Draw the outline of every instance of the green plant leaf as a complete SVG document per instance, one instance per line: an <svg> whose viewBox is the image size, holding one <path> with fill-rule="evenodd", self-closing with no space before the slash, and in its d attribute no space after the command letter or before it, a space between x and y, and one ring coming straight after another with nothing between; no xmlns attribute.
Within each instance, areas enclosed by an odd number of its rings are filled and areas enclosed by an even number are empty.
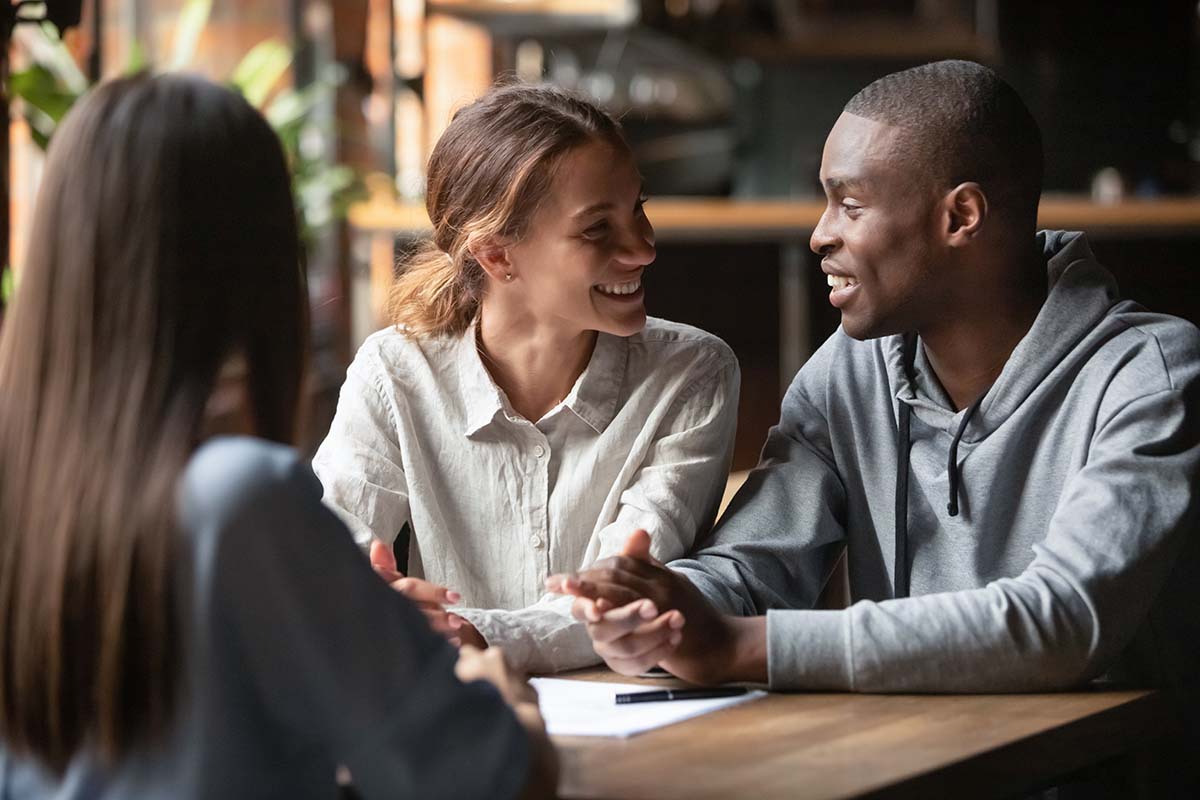
<svg viewBox="0 0 1200 800"><path fill-rule="evenodd" d="M47 150L49 143L49 135L43 133L39 130L31 125L30 130L31 137L37 147L44 152Z"/></svg>
<svg viewBox="0 0 1200 800"><path fill-rule="evenodd" d="M57 82L64 90L80 95L88 89L90 84L63 43L56 29L48 22L40 25L19 26L13 34L13 38L23 46L33 63L39 65L51 73Z"/></svg>
<svg viewBox="0 0 1200 800"><path fill-rule="evenodd" d="M147 69L149 66L145 51L140 42L134 39L130 45L127 62L124 69L126 75L133 75Z"/></svg>
<svg viewBox="0 0 1200 800"><path fill-rule="evenodd" d="M15 277L10 265L6 264L0 277L0 301L6 307L10 302L16 288L16 282Z"/></svg>
<svg viewBox="0 0 1200 800"><path fill-rule="evenodd" d="M199 39L209 19L212 5L211 0L188 0L182 8L176 21L172 54L167 66L169 71L178 71L187 66L193 59Z"/></svg>
<svg viewBox="0 0 1200 800"><path fill-rule="evenodd" d="M277 39L267 39L253 47L234 69L230 82L254 107L261 107L272 89L287 71L291 64L293 56L292 49Z"/></svg>
<svg viewBox="0 0 1200 800"><path fill-rule="evenodd" d="M282 131L301 126L321 99L320 86L311 85L300 90L290 89L281 90L266 107L263 114L273 128L282 136Z"/></svg>
<svg viewBox="0 0 1200 800"><path fill-rule="evenodd" d="M59 122L78 98L79 94L63 87L53 73L43 65L35 63L26 69L10 74L9 89L11 95L20 97L24 101L40 111L55 123Z"/></svg>

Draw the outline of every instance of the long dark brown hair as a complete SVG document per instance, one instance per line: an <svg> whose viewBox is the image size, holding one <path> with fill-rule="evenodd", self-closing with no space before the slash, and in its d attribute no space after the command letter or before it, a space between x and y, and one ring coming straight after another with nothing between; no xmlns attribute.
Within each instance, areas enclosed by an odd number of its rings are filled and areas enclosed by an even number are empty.
<svg viewBox="0 0 1200 800"><path fill-rule="evenodd" d="M284 443L293 440L304 357L307 306L287 164L278 140L263 118L237 94L197 78L140 76L107 83L90 93L70 112L51 143L24 268L0 338L0 729L5 746L60 771L83 746L112 761L136 743L162 733L173 716L183 677L176 589L175 483L202 434L206 405L220 367L234 354L243 355L249 408L256 434Z"/></svg>
<svg viewBox="0 0 1200 800"><path fill-rule="evenodd" d="M480 305L484 283L484 271L472 255L472 248L490 239L519 239L551 184L554 169L566 152L590 142L602 141L624 154L629 152L619 125L604 109L556 87L509 84L497 86L457 112L439 139L428 163L426 206L433 227L432 236L409 255L390 292L387 311L392 323L411 336L461 333L470 325Z"/></svg>

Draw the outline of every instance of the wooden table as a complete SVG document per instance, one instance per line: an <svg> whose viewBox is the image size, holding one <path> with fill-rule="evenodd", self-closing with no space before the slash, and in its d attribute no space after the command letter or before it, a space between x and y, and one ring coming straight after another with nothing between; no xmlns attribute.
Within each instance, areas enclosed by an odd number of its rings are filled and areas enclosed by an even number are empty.
<svg viewBox="0 0 1200 800"><path fill-rule="evenodd" d="M1094 691L1035 695L935 695L777 694L624 740L576 737L555 737L562 761L561 796L565 798L725 798L972 797L1009 797L1090 765L1121 757L1132 758L1153 739L1166 714L1160 694L1143 691ZM627 679L599 669L562 677L671 686L677 681Z"/></svg>

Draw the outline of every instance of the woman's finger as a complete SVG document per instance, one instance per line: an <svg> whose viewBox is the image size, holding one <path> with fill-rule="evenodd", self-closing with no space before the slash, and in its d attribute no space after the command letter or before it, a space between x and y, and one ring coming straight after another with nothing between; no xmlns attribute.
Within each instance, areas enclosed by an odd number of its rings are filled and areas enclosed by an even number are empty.
<svg viewBox="0 0 1200 800"><path fill-rule="evenodd" d="M445 587L434 584L419 578L405 577L397 580L391 584L393 588L412 601L419 603L430 603L439 605L456 604L461 598L459 594Z"/></svg>
<svg viewBox="0 0 1200 800"><path fill-rule="evenodd" d="M398 568L393 549L391 544L385 543L378 539L372 539L369 550L369 560L372 566L379 570L387 570L393 572L397 572Z"/></svg>
<svg viewBox="0 0 1200 800"><path fill-rule="evenodd" d="M632 591L612 589L612 597L619 597L619 600L611 600L607 598L592 599L588 597L576 597L572 605L572 614L577 620L589 623L599 622L604 616L615 608L625 607L644 599Z"/></svg>
<svg viewBox="0 0 1200 800"><path fill-rule="evenodd" d="M616 672L626 675L638 675L655 666L672 655L676 651L683 637L678 631L656 647L636 657L628 659L614 658L605 658L606 663Z"/></svg>
<svg viewBox="0 0 1200 800"><path fill-rule="evenodd" d="M630 634L655 618L659 614L653 601L643 599L613 610L604 615L597 621L588 621L588 632L594 643L598 645L610 642Z"/></svg>
<svg viewBox="0 0 1200 800"><path fill-rule="evenodd" d="M427 610L423 612L428 623L434 631L447 637L455 636L458 630L462 625L462 619L443 611L433 611Z"/></svg>
<svg viewBox="0 0 1200 800"><path fill-rule="evenodd" d="M383 566L373 565L374 571L389 584L401 579L405 577L403 573L391 568Z"/></svg>
<svg viewBox="0 0 1200 800"><path fill-rule="evenodd" d="M635 658L658 646L661 642L670 638L680 631L673 623L676 612L668 612L647 623L642 624L633 629L606 639L594 639L596 653L604 657ZM609 632L605 631L597 635L603 636ZM611 628L615 631L616 627L609 624ZM636 625L637 620L631 622Z"/></svg>

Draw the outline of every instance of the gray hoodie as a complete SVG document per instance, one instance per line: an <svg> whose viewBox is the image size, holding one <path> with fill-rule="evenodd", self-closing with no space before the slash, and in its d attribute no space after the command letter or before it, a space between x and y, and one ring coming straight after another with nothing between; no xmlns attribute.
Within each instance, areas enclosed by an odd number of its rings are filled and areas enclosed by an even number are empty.
<svg viewBox="0 0 1200 800"><path fill-rule="evenodd" d="M948 454L966 411L955 412L917 344L912 373L904 371L903 336L858 342L838 330L802 368L784 397L780 422L770 433L759 464L712 533L689 558L671 563L729 614L767 614L769 676L772 688L938 692L1037 691L1071 686L1102 675L1183 692L1200 664L1200 592L1197 588L1196 484L1200 454L1200 332L1192 324L1119 300L1114 279L1095 259L1082 233L1039 233L1047 259L1049 294L1035 322L964 428L956 459L958 515L950 517ZM899 405L911 407L907 532L911 597L893 600ZM847 548L852 606L844 611L810 610L843 544Z"/></svg>

